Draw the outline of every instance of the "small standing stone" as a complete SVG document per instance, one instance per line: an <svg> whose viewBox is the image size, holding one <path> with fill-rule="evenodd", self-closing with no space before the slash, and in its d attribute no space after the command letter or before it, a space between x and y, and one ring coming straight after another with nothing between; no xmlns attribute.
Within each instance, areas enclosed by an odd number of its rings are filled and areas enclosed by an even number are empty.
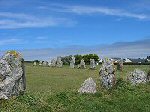
<svg viewBox="0 0 150 112"><path fill-rule="evenodd" d="M91 77L86 80L84 82L81 86L81 88L77 91L80 93L94 93L92 94L96 93L96 84L92 78Z"/></svg>
<svg viewBox="0 0 150 112"><path fill-rule="evenodd" d="M43 64L44 67L48 66L48 62L46 61L44 61Z"/></svg>
<svg viewBox="0 0 150 112"><path fill-rule="evenodd" d="M35 62L34 61L33 66L36 66L38 64Z"/></svg>
<svg viewBox="0 0 150 112"><path fill-rule="evenodd" d="M78 68L85 69L86 68L85 63L83 58L78 66Z"/></svg>
<svg viewBox="0 0 150 112"><path fill-rule="evenodd" d="M80 68L80 64L78 64L77 66L78 70Z"/></svg>
<svg viewBox="0 0 150 112"><path fill-rule="evenodd" d="M136 69L132 72L131 72L127 78L131 83L131 84L135 85L141 83L146 83L147 81L147 75L144 71L137 69Z"/></svg>
<svg viewBox="0 0 150 112"><path fill-rule="evenodd" d="M75 57L73 55L71 58L70 64L70 68L75 68Z"/></svg>
<svg viewBox="0 0 150 112"><path fill-rule="evenodd" d="M49 68L51 66L51 62L49 60L48 64Z"/></svg>
<svg viewBox="0 0 150 112"><path fill-rule="evenodd" d="M42 66L43 61L40 61L39 64L39 66Z"/></svg>
<svg viewBox="0 0 150 112"><path fill-rule="evenodd" d="M56 65L56 61L57 60L53 59L51 61L51 67L55 67Z"/></svg>
<svg viewBox="0 0 150 112"><path fill-rule="evenodd" d="M119 60L117 66L117 70L123 71L123 60Z"/></svg>
<svg viewBox="0 0 150 112"><path fill-rule="evenodd" d="M148 71L147 78L148 83L150 80L150 71Z"/></svg>
<svg viewBox="0 0 150 112"><path fill-rule="evenodd" d="M63 62L61 61L61 57L57 57L57 63L56 61L57 67L61 68L63 66Z"/></svg>
<svg viewBox="0 0 150 112"><path fill-rule="evenodd" d="M112 88L115 84L116 80L115 73L115 69L113 61L110 59L104 59L102 65L101 69L100 67L100 72L99 73L101 78L102 84L102 86L106 88L107 89L108 89Z"/></svg>
<svg viewBox="0 0 150 112"><path fill-rule="evenodd" d="M90 59L90 69L95 69L96 67L95 60L94 59Z"/></svg>

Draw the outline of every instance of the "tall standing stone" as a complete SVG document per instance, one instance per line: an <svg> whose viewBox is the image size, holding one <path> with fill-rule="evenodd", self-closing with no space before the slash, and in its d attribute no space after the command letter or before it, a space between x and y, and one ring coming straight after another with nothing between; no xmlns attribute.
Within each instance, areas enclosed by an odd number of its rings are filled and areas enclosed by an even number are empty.
<svg viewBox="0 0 150 112"><path fill-rule="evenodd" d="M111 88L115 85L116 81L115 73L115 69L113 61L110 59L104 59L102 65L101 69L100 67L100 72L99 73L101 78L102 86L106 88L106 89L110 89Z"/></svg>
<svg viewBox="0 0 150 112"><path fill-rule="evenodd" d="M90 59L90 69L95 69L96 67L95 60L94 59Z"/></svg>
<svg viewBox="0 0 150 112"><path fill-rule="evenodd" d="M51 61L51 67L56 67L56 61L57 60L53 59Z"/></svg>
<svg viewBox="0 0 150 112"><path fill-rule="evenodd" d="M24 93L24 92L26 88L26 83L25 72L24 61L20 53L19 53L15 51L8 51L0 60L0 79L1 77L0 86L0 99L8 99L12 97L13 96L17 96L23 93Z"/></svg>
<svg viewBox="0 0 150 112"><path fill-rule="evenodd" d="M73 55L71 58L70 64L70 68L75 68L75 57Z"/></svg>
<svg viewBox="0 0 150 112"><path fill-rule="evenodd" d="M56 66L60 68L63 66L63 62L61 61L61 57L57 57L57 62L56 63L57 65Z"/></svg>

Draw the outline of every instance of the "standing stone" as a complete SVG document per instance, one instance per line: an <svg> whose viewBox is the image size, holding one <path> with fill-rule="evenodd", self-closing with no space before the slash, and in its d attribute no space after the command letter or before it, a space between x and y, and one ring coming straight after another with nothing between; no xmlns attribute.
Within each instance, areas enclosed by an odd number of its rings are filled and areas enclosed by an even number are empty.
<svg viewBox="0 0 150 112"><path fill-rule="evenodd" d="M95 59L94 61L94 59L90 59L90 69L96 69Z"/></svg>
<svg viewBox="0 0 150 112"><path fill-rule="evenodd" d="M78 70L80 68L80 64L78 64L77 66Z"/></svg>
<svg viewBox="0 0 150 112"><path fill-rule="evenodd" d="M149 69L147 76L147 80L149 83L150 79L150 71Z"/></svg>
<svg viewBox="0 0 150 112"><path fill-rule="evenodd" d="M116 79L115 74L115 70L113 61L110 59L104 59L102 65L101 69L100 67L100 72L99 73L101 78L102 86L106 88L106 89L110 89L111 88L115 85Z"/></svg>
<svg viewBox="0 0 150 112"><path fill-rule="evenodd" d="M117 70L123 71L123 60L119 60L117 66Z"/></svg>
<svg viewBox="0 0 150 112"><path fill-rule="evenodd" d="M0 60L0 79L1 77L0 86L0 99L8 99L12 97L13 96L17 96L23 93L24 93L24 92L26 88L26 83L25 72L24 61L20 53L19 53L15 51L8 51Z"/></svg>
<svg viewBox="0 0 150 112"><path fill-rule="evenodd" d="M38 64L35 62L34 61L33 66L36 66Z"/></svg>
<svg viewBox="0 0 150 112"><path fill-rule="evenodd" d="M60 68L63 66L63 62L61 61L61 57L57 57L57 64L56 62L57 65L56 66Z"/></svg>
<svg viewBox="0 0 150 112"><path fill-rule="evenodd" d="M127 76L127 78L131 83L131 84L135 85L141 83L146 83L147 81L147 74L145 72L138 69L135 69L134 71L129 74L129 76Z"/></svg>
<svg viewBox="0 0 150 112"><path fill-rule="evenodd" d="M43 61L40 61L39 64L39 66L42 66Z"/></svg>
<svg viewBox="0 0 150 112"><path fill-rule="evenodd" d="M85 63L83 58L80 63L80 65L78 65L78 68L85 69L86 68Z"/></svg>
<svg viewBox="0 0 150 112"><path fill-rule="evenodd" d="M51 65L51 61L49 61L48 64L49 68Z"/></svg>
<svg viewBox="0 0 150 112"><path fill-rule="evenodd" d="M48 62L46 61L45 61L41 64L45 67L48 66Z"/></svg>
<svg viewBox="0 0 150 112"><path fill-rule="evenodd" d="M53 59L51 61L51 67L56 67L56 61L57 60Z"/></svg>
<svg viewBox="0 0 150 112"><path fill-rule="evenodd" d="M71 58L70 64L70 68L75 68L75 57L73 55Z"/></svg>
<svg viewBox="0 0 150 112"><path fill-rule="evenodd" d="M96 93L96 84L92 78L91 77L86 80L84 82L81 86L81 88L77 91L80 93L94 93L92 94Z"/></svg>

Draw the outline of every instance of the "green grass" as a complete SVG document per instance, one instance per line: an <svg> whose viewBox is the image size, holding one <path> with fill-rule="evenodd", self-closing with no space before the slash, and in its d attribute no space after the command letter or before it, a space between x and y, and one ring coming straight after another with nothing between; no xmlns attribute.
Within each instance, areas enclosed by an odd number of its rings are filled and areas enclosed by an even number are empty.
<svg viewBox="0 0 150 112"><path fill-rule="evenodd" d="M40 67L38 66L34 67L30 64L26 64L26 68L27 88L26 92L24 95L17 98L13 98L7 101L1 100L0 103L0 111L3 112L60 112L150 112L150 83L136 86L132 86L125 81L128 73L132 71L136 68L139 68L147 72L150 68L150 65L128 65L124 66L124 72L117 71L116 73L118 80L117 84L113 89L108 91L100 87L99 70L100 66L98 66L96 70L82 69L70 69L69 66L65 66L62 68L58 68ZM86 78L91 77L96 81L97 85L97 93L93 95L93 94L82 94L76 93L80 86ZM123 78L123 81L118 79Z"/></svg>

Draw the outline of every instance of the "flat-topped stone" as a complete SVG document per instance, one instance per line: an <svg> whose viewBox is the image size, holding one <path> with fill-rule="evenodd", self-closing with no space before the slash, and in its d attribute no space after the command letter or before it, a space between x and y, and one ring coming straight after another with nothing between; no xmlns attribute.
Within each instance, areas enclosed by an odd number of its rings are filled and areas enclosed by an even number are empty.
<svg viewBox="0 0 150 112"><path fill-rule="evenodd" d="M135 69L132 73L131 71L130 73L127 77L127 78L131 83L131 84L135 85L141 83L146 83L148 79L147 78L147 74L143 71L139 69Z"/></svg>

